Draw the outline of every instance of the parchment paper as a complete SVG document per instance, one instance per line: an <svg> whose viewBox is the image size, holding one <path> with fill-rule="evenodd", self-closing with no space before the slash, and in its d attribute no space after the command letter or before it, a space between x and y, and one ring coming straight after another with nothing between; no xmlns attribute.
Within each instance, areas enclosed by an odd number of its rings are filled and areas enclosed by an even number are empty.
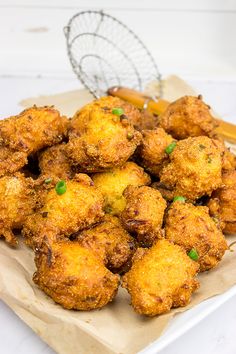
<svg viewBox="0 0 236 354"><path fill-rule="evenodd" d="M0 245L0 298L26 323L46 342L56 351L61 354L135 354L159 337L175 314L186 310L215 295L220 294L236 284L236 249L234 245L235 252L228 251L219 266L213 270L199 275L201 287L193 296L192 301L189 306L173 310L169 313L155 318L148 318L137 315L129 304L130 300L128 294L124 289L120 289L114 302L98 311L84 312L64 310L37 288L32 281L32 275L35 269L33 258L33 252L21 242L17 249L12 249L1 240ZM34 103L38 105L54 104L64 114L71 115L83 104L91 100L91 96L84 91L79 90L58 95L25 100L21 103L25 107ZM181 80L174 76L165 81L164 94L165 99L173 100L185 94L191 94L195 92ZM236 240L236 235L227 238L229 244ZM156 83L151 83L151 89L155 88Z"/></svg>

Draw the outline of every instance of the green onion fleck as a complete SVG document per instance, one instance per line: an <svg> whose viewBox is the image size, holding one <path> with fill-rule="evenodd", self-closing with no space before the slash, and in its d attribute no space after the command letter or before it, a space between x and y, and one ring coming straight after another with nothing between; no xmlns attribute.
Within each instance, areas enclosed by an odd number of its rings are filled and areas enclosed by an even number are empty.
<svg viewBox="0 0 236 354"><path fill-rule="evenodd" d="M191 249L188 253L188 255L192 260L197 261L199 257L197 251L195 249Z"/></svg>
<svg viewBox="0 0 236 354"><path fill-rule="evenodd" d="M124 110L121 108L115 108L112 110L112 114L114 114L118 116L120 116L124 114Z"/></svg>
<svg viewBox="0 0 236 354"><path fill-rule="evenodd" d="M50 184L52 182L52 178L47 178L47 180L46 178L44 182L47 184Z"/></svg>
<svg viewBox="0 0 236 354"><path fill-rule="evenodd" d="M219 223L219 219L215 217L212 217L212 219L217 225Z"/></svg>
<svg viewBox="0 0 236 354"><path fill-rule="evenodd" d="M105 213L111 214L113 210L111 206L107 205L107 207L106 205L104 209Z"/></svg>
<svg viewBox="0 0 236 354"><path fill-rule="evenodd" d="M201 144L199 146L200 150L203 150L207 147L205 145Z"/></svg>
<svg viewBox="0 0 236 354"><path fill-rule="evenodd" d="M134 136L133 133L129 132L127 134L127 138L128 140L132 140Z"/></svg>
<svg viewBox="0 0 236 354"><path fill-rule="evenodd" d="M176 143L174 140L171 144L166 147L165 151L167 154L171 154L175 148L176 147Z"/></svg>
<svg viewBox="0 0 236 354"><path fill-rule="evenodd" d="M175 196L173 200L173 202L178 201L183 202L183 204L186 200L186 198L182 196Z"/></svg>
<svg viewBox="0 0 236 354"><path fill-rule="evenodd" d="M208 157L208 161L207 159L208 163L210 163L212 162L212 158L210 157Z"/></svg>
<svg viewBox="0 0 236 354"><path fill-rule="evenodd" d="M65 193L67 188L66 183L64 180L61 180L56 184L55 189L58 195L61 195Z"/></svg>

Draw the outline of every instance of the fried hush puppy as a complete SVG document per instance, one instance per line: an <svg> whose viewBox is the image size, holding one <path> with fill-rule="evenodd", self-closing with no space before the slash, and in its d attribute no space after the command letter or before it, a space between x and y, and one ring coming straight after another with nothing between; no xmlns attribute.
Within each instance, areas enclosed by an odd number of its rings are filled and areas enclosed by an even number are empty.
<svg viewBox="0 0 236 354"><path fill-rule="evenodd" d="M117 97L109 96L105 96L107 97L102 97L98 100L92 102L91 104L95 103L100 106L104 109L111 112L114 108L119 108L123 111L120 111L121 115L120 116L121 120L127 120L133 125L135 129L140 130L142 130L144 126L146 123L146 121L142 113L133 105ZM79 109L75 114L70 129L70 135L73 136L77 136L80 129L80 123L78 119L77 118L80 113ZM150 122L148 122L148 127L149 125L153 126ZM79 123L78 127L77 123ZM151 117L149 120L150 121Z"/></svg>
<svg viewBox="0 0 236 354"><path fill-rule="evenodd" d="M222 167L223 171L229 170L233 170L236 169L236 157L230 150L230 148L227 148L224 141L220 138L217 135L216 139L218 142L219 146L221 146L223 152L223 156Z"/></svg>
<svg viewBox="0 0 236 354"><path fill-rule="evenodd" d="M58 194L57 186L43 192L40 190L43 195L42 207L37 210L34 214L28 217L24 225L23 232L26 244L32 247L32 248L39 247L42 241L45 236L53 240L60 236L64 238L96 223L100 221L104 215L103 208L104 201L101 193L94 185L92 180L86 175L82 174L78 174L71 180L66 181L64 186L67 190L62 194Z"/></svg>
<svg viewBox="0 0 236 354"><path fill-rule="evenodd" d="M17 244L17 240L13 233L13 229L21 229L28 215L32 214L34 210L36 203L36 194L34 190L34 181L30 178L25 178L21 173L17 173L12 176L5 176L0 179L0 223L1 231L0 236L4 237L6 241L11 245L14 246Z"/></svg>
<svg viewBox="0 0 236 354"><path fill-rule="evenodd" d="M134 233L137 237L137 241L144 247L150 247L155 240L162 237L161 229L163 221L164 212L167 206L166 202L162 197L160 192L150 187L145 186L137 187L132 186L128 186L125 190L123 194L126 199L126 206L122 213L121 213L120 217L124 226L130 233Z"/></svg>
<svg viewBox="0 0 236 354"><path fill-rule="evenodd" d="M36 251L35 262L37 269L33 277L34 282L49 296L57 303L66 309L83 310L91 310L103 307L115 297L119 284L119 276L112 273L107 269L93 251L82 247L78 242L60 242L44 243L41 250Z"/></svg>
<svg viewBox="0 0 236 354"><path fill-rule="evenodd" d="M235 170L236 168L236 157L230 150L230 148L226 148L225 146L225 149L223 159L223 170Z"/></svg>
<svg viewBox="0 0 236 354"><path fill-rule="evenodd" d="M66 143L55 145L46 149L39 153L39 167L41 174L45 179L50 178L57 181L62 179L65 180L73 178L74 174L75 174L66 153Z"/></svg>
<svg viewBox="0 0 236 354"><path fill-rule="evenodd" d="M0 146L0 177L8 174L12 174L15 172L20 170L23 166L27 164L27 153L21 151L13 150L6 146Z"/></svg>
<svg viewBox="0 0 236 354"><path fill-rule="evenodd" d="M192 201L196 200L204 195L211 195L211 193L222 185L222 157L223 153L222 148L217 142L219 141L202 136L200 137L189 138L177 142L176 145L170 153L170 163L163 168L160 174L160 181L162 185L166 187L167 190L173 190L173 196L183 196Z"/></svg>
<svg viewBox="0 0 236 354"><path fill-rule="evenodd" d="M185 252L180 246L172 244L168 241L163 239L158 241L149 249L138 249L134 257L132 266L129 272L124 275L122 286L127 289L131 297L131 304L136 312L143 315L153 316L162 314L168 312L173 307L185 306L190 302L191 294L199 288L199 283L195 276L198 270L199 265L188 257Z"/></svg>
<svg viewBox="0 0 236 354"><path fill-rule="evenodd" d="M223 182L223 186L215 191L213 193L211 198L207 204L210 210L210 214L215 217L219 218L219 220L223 222L223 232L227 234L232 234L236 232L236 170L230 171L225 171L222 176Z"/></svg>
<svg viewBox="0 0 236 354"><path fill-rule="evenodd" d="M50 146L60 142L67 131L67 127L68 121L66 117L62 117L58 111L52 107L38 107L34 106L25 110L18 115L10 117L1 121L0 122L0 140L5 146L9 146L9 148L29 154L34 153L47 146Z"/></svg>
<svg viewBox="0 0 236 354"><path fill-rule="evenodd" d="M140 115L137 115L133 116L137 119L133 119L133 117L131 117L131 122L134 126L135 129L141 132L144 130L151 130L157 128L158 124L158 116L152 113L145 109L143 109L142 111L141 109Z"/></svg>
<svg viewBox="0 0 236 354"><path fill-rule="evenodd" d="M169 105L166 110L159 118L159 126L163 128L167 133L171 134L174 138L179 139L184 139L189 137L204 136L210 136L213 131L217 126L216 120L212 116L210 112L210 107L203 102L200 94L198 97L190 96L185 96L177 100Z"/></svg>
<svg viewBox="0 0 236 354"><path fill-rule="evenodd" d="M171 189L167 189L167 188L164 184L159 181L160 182L155 182L151 184L151 187L154 189L158 190L161 194L163 198L167 201L172 201L174 197L174 191Z"/></svg>
<svg viewBox="0 0 236 354"><path fill-rule="evenodd" d="M60 142L67 133L67 129L68 121L66 117L60 116L59 112L52 107L38 107L34 106L25 110L18 115L10 117L1 121L0 122L0 176L15 172L22 168L27 162L27 157L32 154L45 147L53 145Z"/></svg>
<svg viewBox="0 0 236 354"><path fill-rule="evenodd" d="M101 191L104 197L105 201L105 211L112 215L119 215L125 206L125 197L123 196L123 192L128 185L132 185L136 186L147 185L151 183L151 180L148 174L146 174L142 168L133 162L126 162L123 166L118 168L114 168L106 172L94 174L92 178L96 187Z"/></svg>
<svg viewBox="0 0 236 354"><path fill-rule="evenodd" d="M154 130L145 130L142 132L143 138L141 143L137 150L138 160L139 164L146 170L153 175L158 177L161 169L169 160L169 157L165 150L174 140L171 135L167 134L162 128L157 128Z"/></svg>
<svg viewBox="0 0 236 354"><path fill-rule="evenodd" d="M209 215L209 209L204 206L195 206L190 203L186 203L179 201L175 201L171 206L167 213L167 216L165 222L165 237L170 241L184 248L188 254L192 249L196 254L196 261L199 263L201 272L214 268L221 260L228 247L224 236L214 220Z"/></svg>
<svg viewBox="0 0 236 354"><path fill-rule="evenodd" d="M121 272L126 271L130 264L133 255L136 249L136 244L134 238L129 235L123 228L118 218L110 215L106 215L102 222L87 230L82 231L76 238L76 241L82 246L86 248L92 249L103 261L106 267L113 272Z"/></svg>
<svg viewBox="0 0 236 354"><path fill-rule="evenodd" d="M69 134L69 141L67 147L67 152L73 163L81 172L99 172L114 167L123 165L130 157L134 152L141 140L141 133L135 130L129 118L129 114L133 115L132 111L117 107L113 97L104 97L85 106L72 117Z"/></svg>

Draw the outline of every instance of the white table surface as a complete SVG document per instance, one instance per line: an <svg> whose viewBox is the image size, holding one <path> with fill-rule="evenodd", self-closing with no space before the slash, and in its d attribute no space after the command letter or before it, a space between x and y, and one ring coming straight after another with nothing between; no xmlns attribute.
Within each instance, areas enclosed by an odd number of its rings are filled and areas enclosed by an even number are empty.
<svg viewBox="0 0 236 354"><path fill-rule="evenodd" d="M236 319L236 295L217 310L166 348L159 353L164 354L183 354L187 353L196 354L236 354L236 341L235 337ZM76 89L79 85L76 79L29 78L25 77L0 77L0 90L1 96L0 113L0 117L3 118L16 113L20 110L18 103L21 99L28 97L36 96L40 94L49 94L74 89ZM55 352L48 346L7 307L4 303L0 302L0 354L51 354ZM232 81L206 80L198 80L191 78L189 81L213 108L226 120L236 123L236 82ZM85 354L93 354L91 353L82 353Z"/></svg>

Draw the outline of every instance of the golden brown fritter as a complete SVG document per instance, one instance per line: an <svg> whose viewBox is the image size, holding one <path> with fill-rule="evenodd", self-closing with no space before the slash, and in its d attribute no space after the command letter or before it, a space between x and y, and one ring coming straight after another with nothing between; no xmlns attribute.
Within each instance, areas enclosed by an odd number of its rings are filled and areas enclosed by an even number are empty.
<svg viewBox="0 0 236 354"><path fill-rule="evenodd" d="M123 224L125 228L136 236L139 243L143 246L150 247L156 239L162 237L161 229L163 221L164 212L166 208L166 201L162 197L159 191L147 186L136 187L132 186L128 186L125 190L123 194L126 199L126 206L120 216Z"/></svg>
<svg viewBox="0 0 236 354"><path fill-rule="evenodd" d="M58 180L65 179L63 180L71 179L75 174L72 168L70 161L67 156L66 151L66 143L55 145L44 150L39 154L39 166L41 173L46 179L51 178L57 181Z"/></svg>
<svg viewBox="0 0 236 354"><path fill-rule="evenodd" d="M122 166L118 168L114 168L109 171L101 173L95 174L92 177L96 187L101 191L104 197L105 201L105 211L110 214L114 215L118 215L124 209L125 205L125 199L123 195L123 192L128 185L132 185L136 186L147 185L151 183L150 177L146 174L142 168L133 162L128 162Z"/></svg>
<svg viewBox="0 0 236 354"><path fill-rule="evenodd" d="M219 145L217 140L211 139L207 137L201 136L178 141L173 151L170 155L170 163L163 168L160 174L160 180L167 190L173 190L175 196L183 196L191 200L195 200L205 195L209 195L222 184L222 155L223 153L221 145Z"/></svg>
<svg viewBox="0 0 236 354"><path fill-rule="evenodd" d="M143 138L141 143L137 151L138 158L138 162L150 173L155 176L159 176L160 169L169 161L169 155L165 151L166 147L175 140L161 128L158 128L154 130L146 130L142 132Z"/></svg>
<svg viewBox="0 0 236 354"><path fill-rule="evenodd" d="M87 108L91 109L94 104L104 110L110 112L115 108L120 108L123 110L123 114L121 116L121 120L127 120L138 130L142 130L143 123L144 119L143 118L143 114L133 105L117 97L107 96L99 98L101 99L92 102L88 105L81 109ZM80 132L81 126L79 114L80 115L82 110L78 110L75 114L71 123L70 130L70 136L74 137L78 136L78 132Z"/></svg>
<svg viewBox="0 0 236 354"><path fill-rule="evenodd" d="M218 141L218 144L221 148L223 152L222 168L224 170L222 171L235 170L236 166L236 156L232 153L230 148L227 147L224 140L219 135L215 134L214 134L212 138Z"/></svg>
<svg viewBox="0 0 236 354"><path fill-rule="evenodd" d="M86 175L82 174L78 174L71 180L66 181L66 192L60 196L54 187L46 191L38 190L42 195L42 202L43 206L34 214L27 218L23 230L23 235L25 236L27 244L32 247L40 247L42 240L45 236L53 240L59 237L68 237L72 234L84 229L100 221L104 215L103 208L104 201L101 193L94 185L93 181Z"/></svg>
<svg viewBox="0 0 236 354"><path fill-rule="evenodd" d="M205 135L210 136L213 131L217 126L216 121L211 115L209 106L205 104L202 100L201 96L196 97L192 96L184 96L169 105L165 112L159 117L159 125L167 132L177 139L184 139L190 137L201 136Z"/></svg>
<svg viewBox="0 0 236 354"><path fill-rule="evenodd" d="M189 253L192 249L197 252L198 257L197 261L200 266L200 271L206 271L216 266L221 260L228 247L225 239L220 229L215 222L209 215L209 211L207 207L203 206L195 206L189 203L184 203L176 200L171 206L167 213L165 229L165 237L170 241L184 248Z"/></svg>
<svg viewBox="0 0 236 354"><path fill-rule="evenodd" d="M131 303L137 313L150 316L160 315L167 312L173 307L186 306L190 301L191 294L199 287L199 283L195 276L198 270L199 265L188 257L183 249L177 245L175 245L166 240L159 240L149 249L138 249L134 257L133 264L130 271L124 275L122 286L127 289L131 296Z"/></svg>
<svg viewBox="0 0 236 354"><path fill-rule="evenodd" d="M19 170L25 165L27 164L27 155L25 152L17 151L5 146L0 146L0 177L9 174L11 174Z"/></svg>
<svg viewBox="0 0 236 354"><path fill-rule="evenodd" d="M11 149L27 153L28 155L37 151L45 147L59 143L67 132L68 121L66 117L62 117L58 111L52 107L38 107L34 106L25 110L18 115L10 117L1 121L0 122L0 137L1 145L7 146Z"/></svg>
<svg viewBox="0 0 236 354"><path fill-rule="evenodd" d="M141 113L140 115L136 115L133 117L137 118L135 120L132 116L131 120L132 124L133 124L135 129L142 132L144 130L151 130L157 128L158 124L158 116L153 114L149 111L145 109L140 112Z"/></svg>
<svg viewBox="0 0 236 354"><path fill-rule="evenodd" d="M134 238L129 235L123 228L118 218L114 217L115 216L106 215L102 222L87 230L82 231L76 238L76 241L86 248L92 249L103 261L107 268L114 272L121 272L126 271L130 264L131 259L135 251L136 247Z"/></svg>
<svg viewBox="0 0 236 354"><path fill-rule="evenodd" d="M164 184L159 181L160 182L155 182L151 184L151 187L158 190L161 194L163 198L167 201L172 201L174 197L174 194L173 190L169 189L168 190Z"/></svg>
<svg viewBox="0 0 236 354"><path fill-rule="evenodd" d="M32 214L36 203L36 195L34 189L34 181L30 178L25 178L21 173L17 173L12 176L5 176L0 179L0 227L1 229L0 236L4 237L9 244L13 246L17 244L17 240L13 233L12 229L21 229L28 215Z"/></svg>
<svg viewBox="0 0 236 354"><path fill-rule="evenodd" d="M227 148L225 147L223 158L223 170L235 170L236 168L236 157L230 150L230 148Z"/></svg>
<svg viewBox="0 0 236 354"><path fill-rule="evenodd" d="M223 183L222 187L213 192L212 197L208 203L208 206L210 210L211 215L215 217L219 218L219 220L223 222L223 232L227 234L231 234L236 233L236 170L231 170L233 171L228 171L224 172L222 177Z"/></svg>
<svg viewBox="0 0 236 354"><path fill-rule="evenodd" d="M69 136L69 142L67 146L67 152L73 163L81 172L99 172L114 167L123 165L130 157L134 152L141 140L141 134L135 130L129 118L129 113L132 117L132 112L133 108L128 110L123 109L125 114L119 115L112 113L114 108L121 108L116 106L116 100L112 97L103 97L85 106L78 112L75 115L71 121Z"/></svg>
<svg viewBox="0 0 236 354"><path fill-rule="evenodd" d="M236 167L236 157L230 150L230 148L227 148L224 141L218 136L217 135L216 139L218 142L219 146L221 146L223 153L223 162L222 160L223 165L222 166L223 170L234 170Z"/></svg>
<svg viewBox="0 0 236 354"><path fill-rule="evenodd" d="M44 243L42 249L37 251L35 259L37 270L33 277L34 282L48 295L57 303L67 309L84 310L90 310L100 308L104 306L114 298L117 292L119 281L119 276L111 273L103 264L93 251L85 248L75 242L70 242L66 242L48 243Z"/></svg>

